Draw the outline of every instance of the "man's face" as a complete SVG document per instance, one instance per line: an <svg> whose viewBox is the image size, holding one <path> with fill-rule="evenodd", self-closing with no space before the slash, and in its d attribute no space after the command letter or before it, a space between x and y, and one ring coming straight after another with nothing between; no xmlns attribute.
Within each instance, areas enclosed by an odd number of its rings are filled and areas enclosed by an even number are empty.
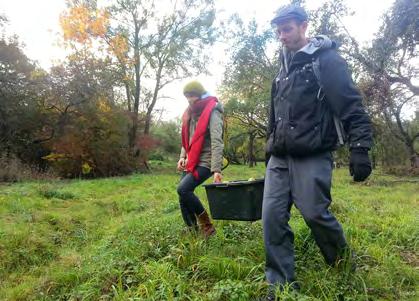
<svg viewBox="0 0 419 301"><path fill-rule="evenodd" d="M307 38L306 40L305 34L307 27L307 22L304 21L299 25L296 20L290 20L279 24L277 24L277 31L278 37L283 45L288 49L292 51L296 51L300 49L307 43Z"/></svg>

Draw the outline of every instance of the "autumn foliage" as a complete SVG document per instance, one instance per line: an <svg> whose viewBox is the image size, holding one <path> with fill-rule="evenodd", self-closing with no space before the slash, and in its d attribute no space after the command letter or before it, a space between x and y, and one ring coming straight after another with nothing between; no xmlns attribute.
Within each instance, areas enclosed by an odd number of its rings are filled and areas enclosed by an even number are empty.
<svg viewBox="0 0 419 301"><path fill-rule="evenodd" d="M84 5L80 5L69 8L69 10L62 13L60 17L60 23L63 30L64 38L66 40L75 40L80 43L86 44L87 43L91 43L92 37L104 37L107 30L107 26L109 25L109 14L104 10L97 10L93 11Z"/></svg>
<svg viewBox="0 0 419 301"><path fill-rule="evenodd" d="M52 151L48 156L44 157L59 173L62 177L97 177L121 175L132 172L138 168L141 164L140 157L132 155L127 145L127 137L126 130L129 121L125 116L122 111L110 104L107 100L102 98L87 104L78 107L78 113L66 126L65 134L55 139L52 147Z"/></svg>

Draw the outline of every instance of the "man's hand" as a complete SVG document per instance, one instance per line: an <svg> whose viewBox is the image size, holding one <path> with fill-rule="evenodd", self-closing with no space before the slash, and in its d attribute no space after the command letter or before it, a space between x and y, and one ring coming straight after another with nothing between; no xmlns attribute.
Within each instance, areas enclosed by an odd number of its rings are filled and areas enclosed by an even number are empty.
<svg viewBox="0 0 419 301"><path fill-rule="evenodd" d="M213 182L216 183L221 183L222 181L222 174L219 172L214 172L214 178Z"/></svg>
<svg viewBox="0 0 419 301"><path fill-rule="evenodd" d="M181 158L181 160L180 158L177 164L177 170L180 171L184 171L186 167L187 161L185 158Z"/></svg>
<svg viewBox="0 0 419 301"><path fill-rule="evenodd" d="M350 171L350 175L353 176L354 181L359 182L363 181L370 175L372 170L371 166L371 162L368 156L368 150L364 148L355 148L351 150L350 157L350 163L349 167Z"/></svg>

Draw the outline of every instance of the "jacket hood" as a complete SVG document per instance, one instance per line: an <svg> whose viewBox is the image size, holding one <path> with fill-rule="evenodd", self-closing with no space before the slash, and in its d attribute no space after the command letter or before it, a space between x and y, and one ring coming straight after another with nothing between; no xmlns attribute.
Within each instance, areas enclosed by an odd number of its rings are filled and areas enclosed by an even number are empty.
<svg viewBox="0 0 419 301"><path fill-rule="evenodd" d="M216 106L215 105L214 110L218 110L220 113L224 113L224 109L222 104L221 103L218 98L216 99L218 100ZM210 96L217 97L210 94L211 93L206 92L206 93L202 95L202 99L203 99Z"/></svg>
<svg viewBox="0 0 419 301"><path fill-rule="evenodd" d="M214 110L218 110L220 113L224 113L224 109L222 104L219 102L217 102L216 107L215 105Z"/></svg>
<svg viewBox="0 0 419 301"><path fill-rule="evenodd" d="M287 73L293 56L298 56L297 53L303 53L309 55L313 55L316 51L322 50L336 48L336 42L332 41L331 39L324 35L320 35L310 38L308 44L307 44L293 55L290 51L288 51L286 47L283 47L282 52L280 56L280 60Z"/></svg>
<svg viewBox="0 0 419 301"><path fill-rule="evenodd" d="M317 51L326 49L335 48L336 48L336 42L333 41L326 36L324 35L319 35L308 40L310 42L297 52L303 52L308 54L311 55Z"/></svg>
<svg viewBox="0 0 419 301"><path fill-rule="evenodd" d="M216 106L215 105L214 110L218 110L219 112L224 113L224 109L222 104L220 102L218 98L216 99L218 100ZM210 96L217 97L212 95L211 94L207 92L201 96L203 97L201 98L205 98Z"/></svg>

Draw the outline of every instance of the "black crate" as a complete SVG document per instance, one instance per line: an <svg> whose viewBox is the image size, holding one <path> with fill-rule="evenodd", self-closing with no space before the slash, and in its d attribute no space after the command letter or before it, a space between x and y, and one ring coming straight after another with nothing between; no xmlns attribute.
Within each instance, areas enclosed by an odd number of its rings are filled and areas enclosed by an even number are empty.
<svg viewBox="0 0 419 301"><path fill-rule="evenodd" d="M205 187L212 218L216 220L227 220L250 221L255 221L261 219L264 184L264 179L258 179L250 181L235 181L224 183L217 183L202 185Z"/></svg>

